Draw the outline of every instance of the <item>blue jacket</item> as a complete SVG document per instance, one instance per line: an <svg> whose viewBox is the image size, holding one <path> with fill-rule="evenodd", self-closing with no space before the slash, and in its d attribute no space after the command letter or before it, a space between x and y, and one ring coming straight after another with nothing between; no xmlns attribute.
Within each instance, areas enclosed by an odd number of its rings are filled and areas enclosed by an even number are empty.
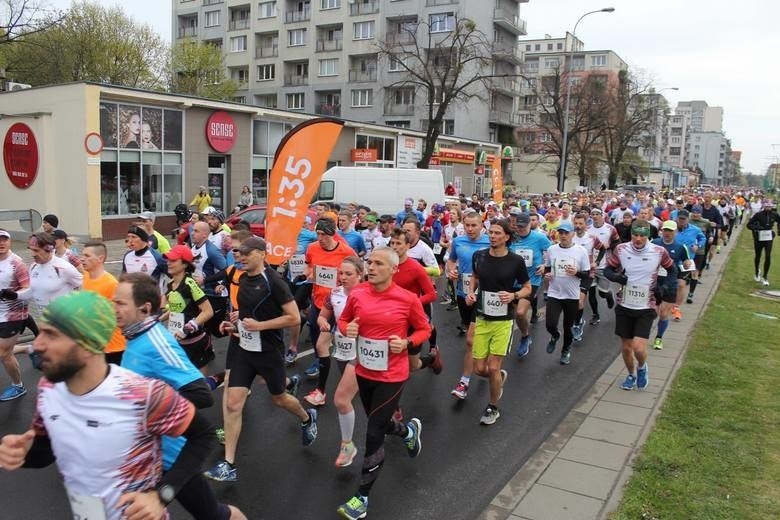
<svg viewBox="0 0 780 520"><path fill-rule="evenodd" d="M227 262L225 257L219 249L212 243L208 240L205 241L205 250L207 258L203 266L203 273L204 277L208 277L223 270L227 267ZM204 291L207 296L222 296L215 293L215 287L221 284L221 280L204 284Z"/></svg>
<svg viewBox="0 0 780 520"><path fill-rule="evenodd" d="M676 240L687 247L692 253L694 244L698 248L702 248L706 246L707 239L703 232L696 226L689 224L683 229L678 228Z"/></svg>
<svg viewBox="0 0 780 520"><path fill-rule="evenodd" d="M422 212L413 209L408 212L404 209L397 213L396 218L396 227L402 227L403 223L406 218L413 215L416 216L421 225L423 227L425 219Z"/></svg>

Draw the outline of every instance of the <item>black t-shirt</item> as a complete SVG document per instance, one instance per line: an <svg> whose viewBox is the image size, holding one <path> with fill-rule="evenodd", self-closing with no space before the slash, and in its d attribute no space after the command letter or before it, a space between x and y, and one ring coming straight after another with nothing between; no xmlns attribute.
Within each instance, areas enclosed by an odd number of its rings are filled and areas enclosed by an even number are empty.
<svg viewBox="0 0 780 520"><path fill-rule="evenodd" d="M486 315L484 311L484 292L496 293L500 291L515 292L517 287L521 286L530 281L525 262L521 256L509 252L505 255L500 257L491 256L487 248L474 253L472 257L472 266L478 280L477 312L486 320L505 320L514 318L515 300L508 305L506 314L499 316Z"/></svg>
<svg viewBox="0 0 780 520"><path fill-rule="evenodd" d="M282 277L273 269L266 267L262 273L254 276L245 273L240 277L237 299L238 303L239 319L250 318L260 321L265 321L279 317L283 314L282 306L294 300L288 285ZM285 347L283 339L283 329L261 330L261 338L263 346L271 346L283 351Z"/></svg>

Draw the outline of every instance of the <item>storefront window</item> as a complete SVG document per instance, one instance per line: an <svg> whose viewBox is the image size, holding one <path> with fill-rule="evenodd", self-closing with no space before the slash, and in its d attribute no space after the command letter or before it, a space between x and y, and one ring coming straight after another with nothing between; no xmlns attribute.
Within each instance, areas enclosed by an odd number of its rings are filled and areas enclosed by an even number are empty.
<svg viewBox="0 0 780 520"><path fill-rule="evenodd" d="M147 210L159 213L172 212L175 206L183 201L182 186L182 127L183 115L181 111L134 105L103 102L100 106L101 136L104 142L104 150L101 156L101 215L134 215Z"/></svg>
<svg viewBox="0 0 780 520"><path fill-rule="evenodd" d="M273 157L284 136L292 129L292 125L288 123L258 120L253 120L253 160L251 185L255 204L263 204L267 202L268 179L273 163Z"/></svg>
<svg viewBox="0 0 780 520"><path fill-rule="evenodd" d="M369 163L365 162L355 162L356 166L388 167L390 168L395 167L395 137L385 137L362 134L356 134L355 139L355 148L360 149L372 149L377 151L377 161Z"/></svg>
<svg viewBox="0 0 780 520"><path fill-rule="evenodd" d="M266 157L259 157L253 157L252 176L252 189L255 204L263 204L267 203L268 177L270 173L270 167L269 169L270 160Z"/></svg>

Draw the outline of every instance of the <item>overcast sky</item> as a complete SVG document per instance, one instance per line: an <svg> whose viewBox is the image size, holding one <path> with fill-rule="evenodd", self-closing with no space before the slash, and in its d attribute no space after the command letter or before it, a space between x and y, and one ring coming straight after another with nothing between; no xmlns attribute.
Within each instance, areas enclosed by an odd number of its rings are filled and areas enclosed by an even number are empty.
<svg viewBox="0 0 780 520"><path fill-rule="evenodd" d="M547 34L558 38L571 29L584 12L614 6L616 12L591 14L578 25L577 36L584 41L586 50L612 49L632 67L643 69L654 79L658 88L678 87L679 91L663 91L673 106L677 101L699 99L724 108L724 129L735 150L742 150L742 170L763 175L767 166L780 155L780 103L779 99L780 69L776 63L780 40L777 22L780 18L780 1L775 0L634 0L532 0L521 4L521 17L528 21L528 38L540 38ZM135 19L150 24L169 41L171 28L171 0L101 0L105 5L119 4ZM68 8L70 0L48 0L55 7ZM479 0L489 4L494 0Z"/></svg>

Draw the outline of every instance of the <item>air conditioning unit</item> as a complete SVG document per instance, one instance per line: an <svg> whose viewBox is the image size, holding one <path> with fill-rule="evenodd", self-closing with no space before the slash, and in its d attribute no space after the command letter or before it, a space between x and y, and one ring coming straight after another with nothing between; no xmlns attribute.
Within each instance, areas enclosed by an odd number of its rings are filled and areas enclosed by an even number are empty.
<svg viewBox="0 0 780 520"><path fill-rule="evenodd" d="M14 82L7 82L7 91L14 91L26 89L30 89L32 86L29 84L25 84Z"/></svg>

